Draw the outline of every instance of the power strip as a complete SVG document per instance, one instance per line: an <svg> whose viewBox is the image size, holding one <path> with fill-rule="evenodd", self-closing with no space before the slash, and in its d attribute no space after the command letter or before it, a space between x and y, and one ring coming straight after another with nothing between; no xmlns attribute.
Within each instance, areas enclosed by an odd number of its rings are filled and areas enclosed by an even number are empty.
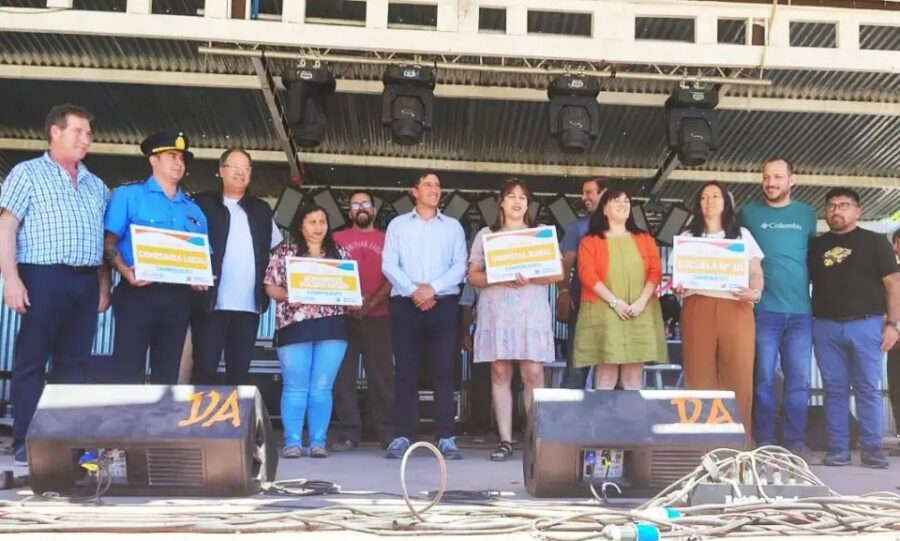
<svg viewBox="0 0 900 541"><path fill-rule="evenodd" d="M703 483L696 486L690 495L689 506L711 504L749 503L763 501L767 498L782 500L792 500L817 497L827 497L831 495L828 486L808 485L762 485L763 494L760 494L759 488L755 485L739 485Z"/></svg>

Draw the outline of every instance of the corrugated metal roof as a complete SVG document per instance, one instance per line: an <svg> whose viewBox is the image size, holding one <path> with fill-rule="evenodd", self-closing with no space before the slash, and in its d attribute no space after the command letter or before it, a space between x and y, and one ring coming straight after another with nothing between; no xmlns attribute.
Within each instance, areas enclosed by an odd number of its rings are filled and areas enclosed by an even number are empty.
<svg viewBox="0 0 900 541"><path fill-rule="evenodd" d="M789 155L799 171L810 174L828 174L896 176L900 165L900 117L864 116L799 113L723 110L718 112L722 143L719 150L705 168L738 171L756 171L763 160L772 155Z"/></svg>
<svg viewBox="0 0 900 541"><path fill-rule="evenodd" d="M279 149L261 92L249 90L173 87L138 85L100 84L77 82L12 80L4 82L4 89L11 102L18 106L6 109L6 120L0 127L3 137L43 139L42 119L54 104L72 102L86 107L95 115L94 130L96 143L137 144L149 133L178 126L187 131L194 146L205 147L227 147L238 141L247 148L266 149Z"/></svg>
<svg viewBox="0 0 900 541"><path fill-rule="evenodd" d="M585 155L563 155L548 130L549 102L537 102L459 99L436 99L434 127L421 144L408 147L392 144L389 130L381 125L379 95L338 94L329 99L329 130L325 142L315 151L331 153L364 153L369 155L526 163L571 164L622 167L657 167L665 153L665 114L661 108L613 106L601 106L601 134ZM251 90L178 87L9 80L3 87L14 107L6 111L8 119L0 128L3 137L41 139L40 121L53 104L75 101L94 111L97 142L136 144L149 132L178 125L188 132L196 146L223 147L238 143L253 149L280 150L261 92ZM792 156L800 173L895 176L900 168L900 117L891 117L725 110L718 112L722 145L705 169L755 172L764 158L777 154Z"/></svg>
<svg viewBox="0 0 900 541"><path fill-rule="evenodd" d="M434 129L418 146L395 146L380 119L381 96L340 94L329 101L329 134L318 152L523 163L563 164L655 168L665 156L665 115L661 108L601 106L601 136L585 156L561 154L547 130L548 103L461 99L436 100ZM4 92L16 107L7 109L0 137L42 139L40 121L51 105L71 100L88 106L97 116L95 128L98 142L137 144L147 132L178 125L187 131L196 146L223 147L238 143L252 149L280 150L261 92L250 90L8 80L3 83ZM890 117L723 110L719 114L723 145L704 169L734 171L756 171L764 158L777 153L792 157L800 173L896 176L900 165L900 117ZM7 64L144 70L191 73L254 74L249 59L198 54L199 43L190 41L5 32L0 35L0 62ZM729 94L768 97L866 100L885 102L900 102L900 73L779 71L761 72L775 84L769 88L730 87ZM437 83L546 88L549 76L439 70ZM675 86L671 82L615 79L603 81L604 89L640 93L668 93ZM339 78L380 80L384 66L361 64L337 64L330 67ZM681 37L687 27L655 20L648 28L665 36ZM898 33L880 31L867 37L867 43L891 46ZM273 60L270 67L277 75L294 63L285 60ZM655 66L616 66L623 71L653 72ZM86 5L90 3L114 5L117 0L81 0ZM717 70L703 69L705 75L720 75ZM759 72L743 71L740 76L758 76ZM347 51L331 51L335 54L355 54ZM467 63L486 59L464 58Z"/></svg>
<svg viewBox="0 0 900 541"><path fill-rule="evenodd" d="M202 43L182 40L164 40L102 36L89 36L5 32L0 34L0 62L13 65L80 67L211 73L254 74L250 61L244 58L198 54L197 49ZM891 102L900 102L900 73L873 73L861 72L765 70L761 73L748 71L741 72L742 77L762 77L773 81L773 87L731 87L728 95L820 99L844 99ZM467 84L545 89L549 82L548 76L449 70L437 70L438 84ZM624 92L669 93L675 86L672 82L620 79L603 80L604 89ZM336 76L349 79L380 80L384 66L359 64L337 64L329 66ZM615 68L620 71L654 72L656 67L640 65L622 65ZM269 62L276 75L292 65L292 61L274 60ZM721 75L712 69L690 69L678 73ZM465 58L461 60L478 64L479 58ZM336 49L333 54L347 54ZM486 63L499 63L496 59Z"/></svg>

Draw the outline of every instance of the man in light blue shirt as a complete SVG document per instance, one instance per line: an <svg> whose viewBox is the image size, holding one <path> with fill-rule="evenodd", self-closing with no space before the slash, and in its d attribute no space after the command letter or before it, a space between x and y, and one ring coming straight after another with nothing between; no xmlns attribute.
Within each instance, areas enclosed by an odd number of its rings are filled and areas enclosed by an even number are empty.
<svg viewBox="0 0 900 541"><path fill-rule="evenodd" d="M115 321L114 355L121 383L141 384L144 375L148 349L150 358L152 383L177 384L183 346L188 327L192 303L191 289L203 292L207 286L145 282L136 279L130 226L134 224L188 233L208 233L207 219L200 208L179 187L192 154L188 149L188 139L180 132L159 132L142 141L141 150L147 157L153 173L146 181L121 186L113 192L104 221L106 232L104 255L108 265L119 272L122 278L113 293L112 304Z"/></svg>
<svg viewBox="0 0 900 541"><path fill-rule="evenodd" d="M775 372L779 357L785 380L782 410L782 432L783 446L798 454L806 452L805 443L812 341L812 321L807 262L808 242L816 233L816 218L814 210L808 205L791 199L791 189L796 182L792 164L784 158L772 158L763 164L763 202L747 203L739 212L739 222L751 232L766 256L762 263L765 279L765 287L755 312L756 324L756 352L753 406L753 435L758 445L769 445L777 443L775 428L776 420Z"/></svg>
<svg viewBox="0 0 900 541"><path fill-rule="evenodd" d="M411 212L395 217L388 226L382 260L382 271L392 285L390 309L392 319L395 365L394 425L396 434L387 451L387 458L401 458L409 446L416 420L418 389L417 369L423 355L430 361L433 381L437 445L446 460L463 458L455 443L454 430L454 373L458 342L460 284L465 279L467 260L465 235L460 222L441 213L438 208L441 195L440 180L436 173L429 172L417 177L410 191L417 205Z"/></svg>
<svg viewBox="0 0 900 541"><path fill-rule="evenodd" d="M560 249L563 257L563 279L559 285L559 293L556 303L556 316L558 321L567 323L566 359L567 367L563 387L573 389L585 389L590 368L577 368L571 363L574 350L574 337L580 303L581 285L577 271L577 253L580 242L587 233L592 213L596 210L599 201L610 182L608 178L598 177L584 180L582 184L581 199L585 207L587 214L566 225L560 245Z"/></svg>

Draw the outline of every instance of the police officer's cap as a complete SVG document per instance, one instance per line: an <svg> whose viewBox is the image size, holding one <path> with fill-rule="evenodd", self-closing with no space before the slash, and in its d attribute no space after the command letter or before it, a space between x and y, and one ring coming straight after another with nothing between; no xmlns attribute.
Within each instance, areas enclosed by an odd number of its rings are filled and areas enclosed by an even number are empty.
<svg viewBox="0 0 900 541"><path fill-rule="evenodd" d="M186 161L193 158L193 154L188 149L189 145L188 138L181 131L175 131L171 132L158 132L148 137L141 143L140 147L143 154L148 157L155 154L171 150L174 150L182 152Z"/></svg>

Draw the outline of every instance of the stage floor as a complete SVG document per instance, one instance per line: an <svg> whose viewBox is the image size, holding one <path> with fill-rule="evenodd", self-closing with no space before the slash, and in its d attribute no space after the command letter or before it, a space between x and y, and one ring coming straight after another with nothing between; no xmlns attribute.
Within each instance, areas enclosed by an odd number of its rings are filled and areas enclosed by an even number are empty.
<svg viewBox="0 0 900 541"><path fill-rule="evenodd" d="M279 461L277 480L306 479L337 483L346 494L325 496L289 496L257 495L252 497L227 499L197 498L103 497L103 503L144 510L152 517L160 508L172 509L172 505L189 514L193 508L201 514L214 508L223 513L284 506L291 508L318 508L340 505L381 506L386 514L407 512L402 496L400 473L401 461L383 459L383 450L374 445L365 445L348 452L334 453L327 459L304 458ZM516 448L514 458L506 462L493 462L488 459L494 445L492 440L461 438L459 442L464 455L464 460L447 462L448 479L447 490L473 491L489 490L501 493L499 500L511 506L530 505L534 502L585 503L585 499L556 500L536 499L527 494L522 476L521 447ZM858 453L854 453L854 465L836 469L813 464L811 470L835 491L843 495L859 495L880 491L900 493L900 457L891 457L891 468L887 470L872 470L858 465ZM424 497L424 492L437 490L439 483L438 461L426 450L419 450L409 461L406 476L410 495ZM39 502L27 488L0 491L0 503L8 513L11 506L24 512ZM0 455L0 470L13 470L17 476L27 475L27 467L13 467L11 455ZM316 532L317 539L347 539L347 533ZM867 534L866 539L898 539L896 534L886 536ZM512 534L503 539L535 539L529 534ZM616 504L634 506L640 502L635 500L612 500ZM96 506L85 506L84 513L95 513ZM66 539L80 538L82 534L66 533ZM360 539L369 535L362 533L351 533L353 538ZM97 534L90 534L93 540L106 538ZM419 509L427 503L423 500L416 503ZM886 441L887 445L897 445L896 441ZM13 502L22 502L21 508Z"/></svg>

